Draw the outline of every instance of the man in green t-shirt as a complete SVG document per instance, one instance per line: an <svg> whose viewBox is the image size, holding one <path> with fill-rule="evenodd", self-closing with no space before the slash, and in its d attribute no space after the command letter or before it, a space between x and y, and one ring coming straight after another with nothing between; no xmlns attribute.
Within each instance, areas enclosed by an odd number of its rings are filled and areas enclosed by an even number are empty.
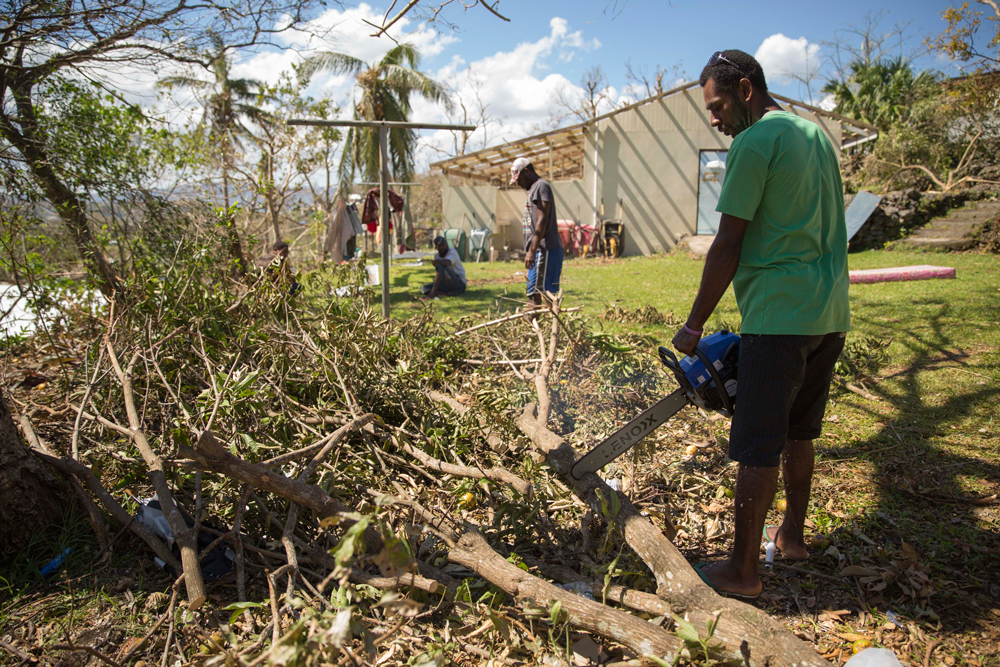
<svg viewBox="0 0 1000 667"><path fill-rule="evenodd" d="M820 127L780 108L768 92L763 72L757 60L740 50L715 52L699 78L713 128L734 138L727 158L727 171L717 208L722 214L718 233L706 259L700 288L685 326L673 338L675 348L690 355L698 344L705 324L731 281L742 317L740 357L735 413L731 427L729 456L739 464L735 497L735 537L730 559L699 570L705 581L721 592L750 598L758 596L762 586L758 571L761 535L791 559L808 557L803 535L814 463L813 440L820 435L832 374L850 324L848 296L847 243L843 194L837 153ZM780 466L788 505L781 526L764 526L776 489Z"/></svg>

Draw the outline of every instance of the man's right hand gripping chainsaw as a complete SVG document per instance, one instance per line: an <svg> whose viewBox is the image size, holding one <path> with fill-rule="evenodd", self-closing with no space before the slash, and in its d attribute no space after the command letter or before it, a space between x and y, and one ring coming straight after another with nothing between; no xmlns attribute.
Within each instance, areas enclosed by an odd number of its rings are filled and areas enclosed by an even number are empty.
<svg viewBox="0 0 1000 667"><path fill-rule="evenodd" d="M694 355L679 360L667 347L659 347L660 360L674 373L681 387L639 415L578 460L571 469L572 476L579 480L585 473L597 471L631 448L688 404L692 404L707 410L715 410L727 417L733 416L736 393L740 338L737 334L723 330L701 339Z"/></svg>

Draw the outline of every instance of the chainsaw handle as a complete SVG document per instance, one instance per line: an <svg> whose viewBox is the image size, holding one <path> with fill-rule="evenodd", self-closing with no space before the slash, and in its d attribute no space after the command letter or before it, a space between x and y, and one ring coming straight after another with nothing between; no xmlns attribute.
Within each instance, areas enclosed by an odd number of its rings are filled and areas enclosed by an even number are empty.
<svg viewBox="0 0 1000 667"><path fill-rule="evenodd" d="M731 399L717 370L710 360L705 352L696 346L694 351L695 355L705 366L711 378L715 383L718 392L722 401L726 415L731 417L734 413L734 407Z"/></svg>

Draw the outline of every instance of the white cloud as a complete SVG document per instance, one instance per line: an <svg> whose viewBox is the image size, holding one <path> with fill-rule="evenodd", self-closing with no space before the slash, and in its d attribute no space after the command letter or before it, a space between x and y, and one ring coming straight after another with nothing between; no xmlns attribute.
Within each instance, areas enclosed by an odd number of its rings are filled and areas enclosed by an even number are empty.
<svg viewBox="0 0 1000 667"><path fill-rule="evenodd" d="M810 42L804 37L793 39L778 33L766 38L760 46L754 56L761 65L768 82L787 83L794 77L806 78L817 71L821 64L820 45Z"/></svg>
<svg viewBox="0 0 1000 667"><path fill-rule="evenodd" d="M443 34L423 23L416 23L404 17L388 31L388 35L377 38L370 36L377 30L365 21L378 25L382 24L383 14L364 2L355 7L343 10L331 9L299 28L279 33L275 37L282 49L264 47L252 52L234 53L231 74L233 78L250 78L266 83L276 83L283 72L290 72L292 65L302 61L303 57L320 50L344 53L368 63L379 61L397 42L412 44L423 58L439 54L458 40L450 34ZM330 97L337 101L348 102L354 90L354 76L322 73L314 77L309 92L317 97ZM145 94L155 98L155 80L144 82ZM195 77L208 79L209 74L200 69L191 73ZM175 102L181 102L182 93L174 94ZM135 95L141 95L144 91L136 90Z"/></svg>
<svg viewBox="0 0 1000 667"><path fill-rule="evenodd" d="M586 37L582 30L573 30L566 18L554 17L549 21L548 32L534 41L521 42L509 51L499 51L470 63L455 53L448 62L434 71L422 70L450 89L454 100L464 101L470 110L482 104L494 121L474 134L468 144L476 149L529 135L549 125L554 111L553 91L561 88L570 96L582 94L582 90L559 71L582 54L600 48L599 40ZM370 63L379 60L396 42L386 37L376 38L369 36L377 30L367 23L381 24L384 15L370 5L364 3L345 10L331 9L302 28L279 33L276 37L284 49L261 48L255 52L235 54L231 75L272 83L306 55L322 50L344 53ZM390 29L389 34L394 40L414 45L422 56L430 57L447 53L459 40L451 34L443 34L433 27L404 17ZM315 76L308 92L316 97L329 97L341 103L343 118L350 115L350 101L355 92L353 76L322 74ZM452 149L452 133L445 131L423 133L422 146L416 155L418 172ZM449 116L444 106L413 96L411 119L429 122L460 122L461 109ZM197 109L197 103L188 91L176 91L173 98L186 109L179 117L189 120ZM609 88L607 92L617 104L632 100L627 91ZM208 78L206 71L192 73L200 78Z"/></svg>
<svg viewBox="0 0 1000 667"><path fill-rule="evenodd" d="M601 48L597 39L586 39L581 31L572 31L567 20L555 16L549 23L549 33L532 42L522 42L510 51L500 51L470 63L457 56L434 74L435 78L453 90L455 103L464 102L469 109L477 109L482 105L495 120L487 129L480 128L472 135L469 144L474 149L496 144L526 136L549 124L556 107L553 101L553 93L561 89L570 97L581 95L583 90L561 74L551 70L551 61L563 63L573 60L581 52ZM418 156L418 170L426 167L427 163L443 157L441 150L452 150L452 135L448 130L425 135L423 148ZM414 99L413 117L436 121L461 122L461 108L449 118L442 106ZM607 91L613 100L621 99L618 91L611 87Z"/></svg>
<svg viewBox="0 0 1000 667"><path fill-rule="evenodd" d="M372 37L377 30L370 24L381 25L384 16L365 2L355 7L343 10L330 9L301 28L280 34L286 46L302 51L330 50L354 56L366 62L375 62L398 42L405 42L415 47L423 57L437 56L448 46L458 41L455 36L443 34L424 23L414 24L409 18L403 17L389 29L386 36Z"/></svg>

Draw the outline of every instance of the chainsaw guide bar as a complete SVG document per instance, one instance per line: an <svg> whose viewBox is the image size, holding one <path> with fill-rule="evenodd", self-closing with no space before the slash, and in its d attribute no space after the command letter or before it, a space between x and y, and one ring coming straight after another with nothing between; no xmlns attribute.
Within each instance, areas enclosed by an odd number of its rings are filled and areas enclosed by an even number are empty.
<svg viewBox="0 0 1000 667"><path fill-rule="evenodd" d="M726 417L733 417L736 392L740 339L737 334L723 330L703 338L690 356L680 360L666 347L659 347L659 358L674 374L681 387L640 414L591 450L573 465L570 472L572 477L579 480L586 474L597 471L633 447L686 406L692 404L706 410L714 410Z"/></svg>
<svg viewBox="0 0 1000 667"><path fill-rule="evenodd" d="M682 387L656 403L620 429L577 461L571 469L571 475L576 479L580 479L585 473L595 472L637 444L659 426L691 402L686 391Z"/></svg>

